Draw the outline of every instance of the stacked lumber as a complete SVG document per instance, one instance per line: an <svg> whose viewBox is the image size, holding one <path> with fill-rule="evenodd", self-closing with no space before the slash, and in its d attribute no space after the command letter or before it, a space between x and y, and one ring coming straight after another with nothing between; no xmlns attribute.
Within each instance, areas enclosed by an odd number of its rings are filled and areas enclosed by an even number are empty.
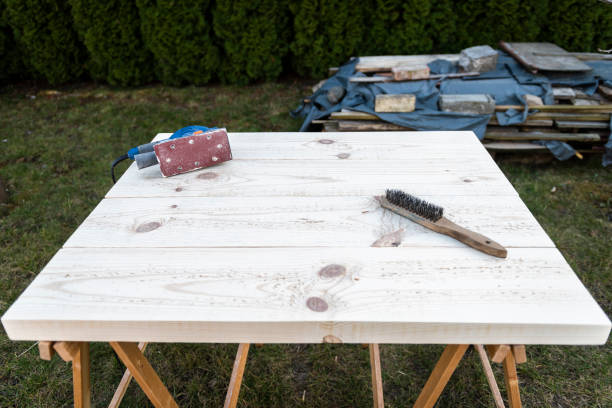
<svg viewBox="0 0 612 408"><path fill-rule="evenodd" d="M580 153L602 153L610 133L610 119L612 112L612 89L600 85L596 94L588 95L578 88L562 87L553 87L555 105L543 105L540 99L531 95L525 95L531 113L523 123L507 126L501 126L494 113L491 117L483 142L489 151L515 151L519 152L545 150L545 147L531 142L541 140L556 140L569 143ZM427 76L427 64L437 59L445 59L455 63L459 60L460 54L438 55L361 57L356 67L356 71L368 75L351 77L352 82L381 82L421 80L425 78L434 79L433 75ZM377 115L344 109L312 123L320 126L322 130L327 132L348 131L400 131L415 130L380 120ZM406 109L398 105L397 109L386 107L384 111L376 108L375 112L410 112L414 110L414 103L409 104L406 94L397 103L408 107ZM583 61L608 59L607 55L584 53L565 53L577 60ZM524 106L507 106L497 105L487 113L502 112L510 109L523 110ZM479 72L462 72L454 76L466 76L479 75ZM376 101L388 106L390 101ZM337 68L330 68L330 73L336 72Z"/></svg>

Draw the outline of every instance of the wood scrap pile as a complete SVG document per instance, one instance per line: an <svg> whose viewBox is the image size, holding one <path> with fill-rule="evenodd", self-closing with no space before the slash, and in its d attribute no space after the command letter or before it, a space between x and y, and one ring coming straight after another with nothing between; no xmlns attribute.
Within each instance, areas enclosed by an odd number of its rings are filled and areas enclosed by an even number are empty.
<svg viewBox="0 0 612 408"><path fill-rule="evenodd" d="M491 115L483 141L489 151L547 151L545 146L532 143L532 141L553 140L568 142L577 152L578 158L583 153L602 153L610 134L610 122L612 111L612 89L600 83L595 93L589 95L581 87L560 86L552 81L554 104L544 104L541 98L533 95L523 95L530 112L526 120L521 123L501 126L495 114L511 110L524 111L524 105L499 105L486 94L453 95L441 95L438 104L441 111L465 112ZM367 83L408 81L471 76L478 76L495 63L486 49L479 49L477 57L468 63L461 61L465 54L364 57L360 57L355 69L356 73L349 81ZM404 131L413 129L381 120L378 113L415 111L414 95L403 94L391 95L379 94L376 98L374 112L366 112L345 108L311 122L327 132L346 131ZM579 74L592 69L583 62L609 60L612 65L612 55L587 53L569 53L553 44L533 43L515 43L509 44L501 42L502 49L510 54L529 72L535 74L553 70L557 73L568 74ZM431 75L427 64L440 59L449 61L462 67L460 72L448 75ZM330 74L336 72L337 68L330 68Z"/></svg>

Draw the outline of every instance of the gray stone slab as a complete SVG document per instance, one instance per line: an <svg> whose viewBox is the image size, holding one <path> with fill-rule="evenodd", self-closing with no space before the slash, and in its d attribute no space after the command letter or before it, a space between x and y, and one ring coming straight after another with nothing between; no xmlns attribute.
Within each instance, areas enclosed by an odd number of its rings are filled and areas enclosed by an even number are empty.
<svg viewBox="0 0 612 408"><path fill-rule="evenodd" d="M497 64L498 52L486 44L481 46L476 46L465 49L461 51L458 64L461 69L466 72L487 72L495 69Z"/></svg>
<svg viewBox="0 0 612 408"><path fill-rule="evenodd" d="M495 109L495 101L492 96L485 94L446 94L440 95L439 102L439 106L442 111L460 112L464 113L487 114L492 114Z"/></svg>

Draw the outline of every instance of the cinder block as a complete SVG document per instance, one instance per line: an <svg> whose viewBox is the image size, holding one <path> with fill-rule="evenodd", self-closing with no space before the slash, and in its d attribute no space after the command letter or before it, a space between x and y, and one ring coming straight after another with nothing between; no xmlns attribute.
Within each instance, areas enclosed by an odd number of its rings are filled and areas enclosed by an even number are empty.
<svg viewBox="0 0 612 408"><path fill-rule="evenodd" d="M414 66L403 66L393 67L392 70L393 76L396 81L408 80L425 79L429 78L430 72L430 68L426 65L420 65Z"/></svg>
<svg viewBox="0 0 612 408"><path fill-rule="evenodd" d="M495 110L495 101L492 96L485 94L446 94L440 95L439 102L439 106L442 111L469 113L480 114L492 114Z"/></svg>
<svg viewBox="0 0 612 408"><path fill-rule="evenodd" d="M535 95L527 94L523 95L523 96L528 106L539 106L544 105L544 104L541 98Z"/></svg>
<svg viewBox="0 0 612 408"><path fill-rule="evenodd" d="M375 104L375 112L410 112L414 111L416 98L414 94L380 94L376 95Z"/></svg>
<svg viewBox="0 0 612 408"><path fill-rule="evenodd" d="M459 67L465 72L487 72L495 69L497 64L498 54L494 49L487 45L476 46L465 49L461 51L458 63Z"/></svg>

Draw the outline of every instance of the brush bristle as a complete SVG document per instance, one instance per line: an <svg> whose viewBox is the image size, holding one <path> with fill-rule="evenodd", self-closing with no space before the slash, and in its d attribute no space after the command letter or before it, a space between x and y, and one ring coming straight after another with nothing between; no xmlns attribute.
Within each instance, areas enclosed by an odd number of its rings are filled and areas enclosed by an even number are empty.
<svg viewBox="0 0 612 408"><path fill-rule="evenodd" d="M386 190L386 199L393 204L434 222L438 221L443 215L443 208L439 206L430 203L400 190L389 189L391 190Z"/></svg>

